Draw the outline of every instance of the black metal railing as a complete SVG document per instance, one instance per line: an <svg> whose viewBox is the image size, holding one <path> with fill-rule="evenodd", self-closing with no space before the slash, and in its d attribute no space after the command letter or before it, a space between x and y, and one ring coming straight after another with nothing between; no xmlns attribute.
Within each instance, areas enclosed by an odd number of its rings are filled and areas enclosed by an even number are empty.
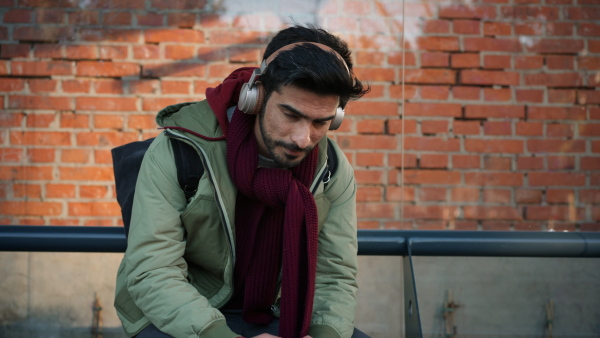
<svg viewBox="0 0 600 338"><path fill-rule="evenodd" d="M358 255L403 256L404 282L404 298L405 338L422 337L422 333L413 268L412 256L476 256L499 257L600 257L600 233L584 232L516 232L458 231L414 231L392 230L358 230ZM126 248L126 240L124 229L120 227L42 226L0 226L0 251L57 252L124 252Z"/></svg>

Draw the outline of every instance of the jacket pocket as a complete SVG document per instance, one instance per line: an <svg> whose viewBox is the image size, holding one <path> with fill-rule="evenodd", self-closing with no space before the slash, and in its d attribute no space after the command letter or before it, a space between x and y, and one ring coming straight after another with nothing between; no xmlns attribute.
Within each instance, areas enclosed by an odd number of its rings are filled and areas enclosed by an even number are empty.
<svg viewBox="0 0 600 338"><path fill-rule="evenodd" d="M124 282L125 276L121 276L122 271L119 271L117 279L115 302L115 307L121 316L128 320L130 323L134 323L140 320L144 315L142 311L137 306L133 300L127 289L125 281Z"/></svg>

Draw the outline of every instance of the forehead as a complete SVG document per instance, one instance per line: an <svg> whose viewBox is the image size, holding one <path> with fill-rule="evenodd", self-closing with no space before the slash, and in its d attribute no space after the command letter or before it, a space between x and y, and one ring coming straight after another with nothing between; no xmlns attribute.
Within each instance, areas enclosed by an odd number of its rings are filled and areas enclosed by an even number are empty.
<svg viewBox="0 0 600 338"><path fill-rule="evenodd" d="M292 107L305 115L315 118L323 118L335 113L335 111L339 105L339 97L335 95L323 95L292 85L288 85L280 87L280 88L272 93L269 102L278 105L287 105Z"/></svg>

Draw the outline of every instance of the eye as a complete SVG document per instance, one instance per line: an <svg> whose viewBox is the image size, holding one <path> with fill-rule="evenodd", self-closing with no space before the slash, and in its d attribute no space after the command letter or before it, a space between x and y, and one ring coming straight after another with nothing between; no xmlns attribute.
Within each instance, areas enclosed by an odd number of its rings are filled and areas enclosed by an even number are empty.
<svg viewBox="0 0 600 338"><path fill-rule="evenodd" d="M329 120L325 121L314 121L314 123L315 125L320 127L325 126L328 124Z"/></svg>

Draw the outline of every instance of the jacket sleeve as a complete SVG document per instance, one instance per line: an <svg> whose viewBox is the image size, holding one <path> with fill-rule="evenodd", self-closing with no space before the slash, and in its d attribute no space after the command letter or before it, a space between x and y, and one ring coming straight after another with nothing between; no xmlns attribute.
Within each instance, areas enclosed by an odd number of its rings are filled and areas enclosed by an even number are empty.
<svg viewBox="0 0 600 338"><path fill-rule="evenodd" d="M135 304L152 323L161 331L175 337L238 337L227 326L223 316L218 309L211 307L206 297L200 294L188 281L187 264L183 257L186 245L184 228L180 220L180 213L185 209L186 201L177 181L177 173L170 144L165 136L161 134L148 149L141 166L136 187L127 250L125 256L125 268L127 289Z"/></svg>
<svg viewBox="0 0 600 338"><path fill-rule="evenodd" d="M357 228L356 205L356 185L352 168L341 150L336 145L336 150L339 164L336 173L332 178L325 192L328 199L331 203L327 218L319 233L316 284L311 327L308 333L315 338L350 338L354 328L353 322L355 313L357 286L356 280L357 266Z"/></svg>

